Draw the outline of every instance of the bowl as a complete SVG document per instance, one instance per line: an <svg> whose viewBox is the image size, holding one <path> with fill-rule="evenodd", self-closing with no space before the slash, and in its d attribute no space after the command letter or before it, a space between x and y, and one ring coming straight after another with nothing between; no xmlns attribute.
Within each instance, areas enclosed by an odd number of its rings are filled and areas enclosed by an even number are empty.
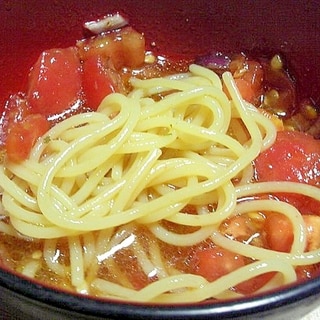
<svg viewBox="0 0 320 320"><path fill-rule="evenodd" d="M24 81L29 69L43 50L48 48L69 46L82 37L82 23L109 13L120 12L129 18L130 24L139 31L145 34L146 44L155 51L194 56L204 54L211 51L232 52L260 52L266 54L280 51L287 59L296 81L299 99L310 98L319 105L320 93L320 7L316 1L282 1L272 2L264 0L254 1L167 1L136 1L132 0L112 1L84 0L54 1L29 1L7 0L0 5L0 17L3 22L0 32L1 38L0 63L0 102L2 107L10 94L19 91ZM313 279L302 284L285 287L278 291L234 301L220 302L205 302L192 305L146 305L91 298L58 290L28 279L3 268L0 271L0 309L5 319L178 319L300 319L319 304L320 294L320 279Z"/></svg>

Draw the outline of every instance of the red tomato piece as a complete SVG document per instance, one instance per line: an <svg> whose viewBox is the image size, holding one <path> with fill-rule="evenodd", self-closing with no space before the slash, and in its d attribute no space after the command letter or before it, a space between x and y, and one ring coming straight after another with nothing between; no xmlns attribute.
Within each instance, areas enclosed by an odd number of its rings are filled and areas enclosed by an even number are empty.
<svg viewBox="0 0 320 320"><path fill-rule="evenodd" d="M266 215L266 218L265 222L264 227L266 234L266 239L269 247L273 250L283 252L290 252L291 247L293 242L293 228L291 223L289 219L285 216L279 213L271 213Z"/></svg>
<svg viewBox="0 0 320 320"><path fill-rule="evenodd" d="M245 265L246 264L245 257L234 253L222 248L214 247L215 248L198 249L195 253L191 262L192 271L196 274L201 275L209 281L213 281ZM267 283L273 277L275 273L270 272L265 274L260 275L236 285L234 289L238 292L244 294L249 294L253 293Z"/></svg>
<svg viewBox="0 0 320 320"><path fill-rule="evenodd" d="M250 216L246 214L238 215L228 218L221 224L219 229L221 233L232 239L249 244L259 247L265 247L265 241L263 233L264 216L257 213L257 216Z"/></svg>
<svg viewBox="0 0 320 320"><path fill-rule="evenodd" d="M87 104L91 109L96 110L105 96L109 95L111 93L116 91L115 86L107 70L104 66L102 60L101 56L91 56L83 62L83 81L82 79L83 88Z"/></svg>
<svg viewBox="0 0 320 320"><path fill-rule="evenodd" d="M191 262L191 266L192 270L195 274L201 275L209 281L213 281L245 265L246 264L245 257L234 253L222 248L214 247L215 248L198 249L195 253ZM267 283L274 276L275 272L271 272L260 275L236 285L234 289L238 292L244 294L249 294L253 293Z"/></svg>
<svg viewBox="0 0 320 320"><path fill-rule="evenodd" d="M244 100L254 104L258 102L259 98L262 93L262 85L264 77L264 71L262 65L256 61L250 60L243 56L239 56L230 63L230 70L233 74L237 86Z"/></svg>
<svg viewBox="0 0 320 320"><path fill-rule="evenodd" d="M281 201L287 202L288 203L292 205L299 210L301 214L306 215L320 215L320 205L319 201L315 200L315 199L304 196L297 194L289 194L286 193L282 194L277 194L276 197Z"/></svg>
<svg viewBox="0 0 320 320"><path fill-rule="evenodd" d="M6 148L8 159L12 161L19 162L24 160L28 158L31 149L35 143L37 139L49 130L50 126L48 121L43 115L37 114L31 114L21 121L13 124L9 127L6 143Z"/></svg>
<svg viewBox="0 0 320 320"><path fill-rule="evenodd" d="M257 93L259 93L262 88L262 84L264 76L264 72L262 66L258 62L250 60L249 60L247 61L246 62L245 69L246 69L241 78L246 81L250 84L253 91Z"/></svg>
<svg viewBox="0 0 320 320"><path fill-rule="evenodd" d="M250 83L243 79L239 78L234 80L240 93L243 99L249 102L253 103L256 95Z"/></svg>
<svg viewBox="0 0 320 320"><path fill-rule="evenodd" d="M258 156L258 157L255 161L256 176L258 181L291 181L305 183L312 185L319 186L320 184L320 141L316 140L311 135L296 131L281 131L278 132L276 141L270 148Z"/></svg>
<svg viewBox="0 0 320 320"><path fill-rule="evenodd" d="M77 102L80 96L82 87L81 80L81 64L75 47L68 47L70 48L46 50L42 53L35 64L32 68L29 74L27 93L28 100L33 110L33 113L39 113L48 116L57 114L61 114Z"/></svg>
<svg viewBox="0 0 320 320"><path fill-rule="evenodd" d="M273 272L268 272L255 277L241 283L236 286L235 287L236 292L243 294L247 294L245 295L251 294L258 290L262 287L269 281L273 278L272 277L277 273Z"/></svg>
<svg viewBox="0 0 320 320"><path fill-rule="evenodd" d="M299 282L305 281L307 280L314 279L320 276L320 265L318 262L318 264L303 266L299 266L295 269L297 276Z"/></svg>
<svg viewBox="0 0 320 320"><path fill-rule="evenodd" d="M254 163L256 180L261 182L266 181L290 181L304 183L320 187L320 141L307 134L296 131L280 131L274 144L267 150L258 156ZM319 209L320 203L313 199L303 196L295 194L276 194L279 200L285 201L293 205L304 214L320 214Z"/></svg>
<svg viewBox="0 0 320 320"><path fill-rule="evenodd" d="M6 140L8 129L12 124L20 121L30 114L30 108L23 94L17 94L11 95L7 102L5 106L4 111L0 119L0 145L4 145Z"/></svg>
<svg viewBox="0 0 320 320"><path fill-rule="evenodd" d="M204 277L209 281L213 281L245 265L244 257L236 254L225 249L218 247L212 247L214 248L201 249L197 250L194 255L191 264L193 269L195 273Z"/></svg>

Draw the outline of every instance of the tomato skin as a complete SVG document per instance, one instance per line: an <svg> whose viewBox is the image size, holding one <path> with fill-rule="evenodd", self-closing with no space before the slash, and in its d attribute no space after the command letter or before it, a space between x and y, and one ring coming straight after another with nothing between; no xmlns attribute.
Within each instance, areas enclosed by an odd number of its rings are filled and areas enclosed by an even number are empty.
<svg viewBox="0 0 320 320"><path fill-rule="evenodd" d="M234 80L238 89L243 99L249 102L253 103L256 95L249 82L241 78L239 78Z"/></svg>
<svg viewBox="0 0 320 320"><path fill-rule="evenodd" d="M103 64L101 56L91 56L83 62L83 75L82 84L86 102L91 109L96 110L100 104L104 97L111 93L116 91L115 86L112 81L106 69Z"/></svg>
<svg viewBox="0 0 320 320"><path fill-rule="evenodd" d="M246 265L246 258L242 256L219 247L212 247L210 248L202 249L200 248L196 250L192 259L191 264L192 272L198 275L202 276L211 282L237 269ZM275 272L271 272L264 274L262 274L239 284L234 287L234 290L239 293L245 294L249 294L253 293L267 283L274 276Z"/></svg>
<svg viewBox="0 0 320 320"><path fill-rule="evenodd" d="M260 154L254 162L256 180L261 182L276 181L289 181L303 183L320 187L320 141L307 134L296 131L278 131L275 143L267 150ZM301 195L284 193L275 195L280 200L285 201L293 205L303 214L320 214L319 209L320 203L314 199L312 199Z"/></svg>
<svg viewBox="0 0 320 320"><path fill-rule="evenodd" d="M230 63L230 70L232 73L236 84L243 99L253 104L259 103L259 98L263 90L262 85L264 78L264 71L262 65L256 61L250 60L243 56L239 56Z"/></svg>
<svg viewBox="0 0 320 320"><path fill-rule="evenodd" d="M262 66L257 62L252 60L248 60L246 63L246 70L241 77L241 78L249 83L253 91L257 93L261 93L259 92L262 88L262 84L264 77L264 72Z"/></svg>
<svg viewBox="0 0 320 320"><path fill-rule="evenodd" d="M68 47L70 48L58 49L52 49L44 51L40 56L32 68L29 74L27 89L27 99L33 109L33 113L39 113L48 116L62 113L76 103L80 96L82 87L81 80L81 64L75 47Z"/></svg>
<svg viewBox="0 0 320 320"><path fill-rule="evenodd" d="M20 121L30 114L30 108L27 101L22 93L16 93L18 94L11 95L6 103L4 110L0 119L0 145L4 145L7 138L8 128L13 124Z"/></svg>
<svg viewBox="0 0 320 320"><path fill-rule="evenodd" d="M263 214L258 213L255 215L251 214L247 214L235 215L226 219L221 223L219 227L219 231L230 239L238 241L255 246L260 247L266 247L266 242L263 230L265 218Z"/></svg>
<svg viewBox="0 0 320 320"><path fill-rule="evenodd" d="M211 282L245 265L245 261L243 256L238 255L225 249L218 247L212 247L214 248L200 249L195 251L191 264L193 265L194 271L197 274L202 276Z"/></svg>
<svg viewBox="0 0 320 320"><path fill-rule="evenodd" d="M307 280L314 279L320 276L320 265L319 263L314 265L299 266L295 268L296 273L298 282L302 282Z"/></svg>
<svg viewBox="0 0 320 320"><path fill-rule="evenodd" d="M8 134L6 142L6 148L8 160L16 162L20 162L28 158L31 149L35 143L37 139L49 130L50 126L49 121L42 115L36 114L29 115L21 121L13 124L9 127Z"/></svg>
<svg viewBox="0 0 320 320"><path fill-rule="evenodd" d="M257 276L241 283L236 286L235 287L235 291L239 293L247 295L251 294L255 292L265 285L266 283L272 279L272 277L277 273L275 272L269 272Z"/></svg>
<svg viewBox="0 0 320 320"><path fill-rule="evenodd" d="M283 252L290 252L291 247L293 242L293 228L291 223L289 219L285 216L279 213L270 213L266 215L264 227L266 234L266 239L269 247L273 250Z"/></svg>
<svg viewBox="0 0 320 320"><path fill-rule="evenodd" d="M258 181L289 181L305 183L316 186L320 184L320 141L316 140L311 135L296 131L281 131L277 133L277 137L275 143L267 150L258 156L255 162L256 177Z"/></svg>

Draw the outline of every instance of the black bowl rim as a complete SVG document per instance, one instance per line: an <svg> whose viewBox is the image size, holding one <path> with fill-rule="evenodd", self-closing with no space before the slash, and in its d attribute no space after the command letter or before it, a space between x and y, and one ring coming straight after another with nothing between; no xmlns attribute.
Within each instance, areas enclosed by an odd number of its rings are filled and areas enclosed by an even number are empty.
<svg viewBox="0 0 320 320"><path fill-rule="evenodd" d="M317 296L320 292L320 278L311 279L303 283L291 285L277 291L236 300L220 302L208 302L195 304L177 305L165 305L134 303L90 297L80 294L76 294L45 286L31 279L28 279L0 268L0 286L4 287L10 291L29 299L38 304L39 303L68 312L101 318L108 316L112 318L119 318L134 319L138 318L153 319L209 319L234 318L242 316L268 312L286 306L302 301L313 296Z"/></svg>

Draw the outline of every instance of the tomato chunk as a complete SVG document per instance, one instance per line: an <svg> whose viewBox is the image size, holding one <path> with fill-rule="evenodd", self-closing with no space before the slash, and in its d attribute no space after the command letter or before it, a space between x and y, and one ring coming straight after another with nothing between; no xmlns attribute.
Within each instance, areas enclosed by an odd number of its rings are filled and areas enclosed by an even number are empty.
<svg viewBox="0 0 320 320"><path fill-rule="evenodd" d="M7 138L8 128L13 124L20 121L30 114L30 108L23 94L22 93L18 93L10 96L6 104L3 112L0 119L0 145L4 145Z"/></svg>
<svg viewBox="0 0 320 320"><path fill-rule="evenodd" d="M230 69L235 79L236 84L244 100L249 102L255 104L259 102L259 98L262 93L262 85L264 77L264 73L262 65L256 61L250 60L243 56L240 56L232 61L230 64Z"/></svg>
<svg viewBox="0 0 320 320"><path fill-rule="evenodd" d="M133 28L128 27L123 29L121 34L122 38L122 46L124 54L124 65L133 68L141 66L143 64L145 57L145 40L143 35L133 29Z"/></svg>
<svg viewBox="0 0 320 320"><path fill-rule="evenodd" d="M320 141L316 140L310 135L296 131L278 131L276 142L271 147L260 155L255 161L256 176L258 181L291 181L305 183L320 186Z"/></svg>
<svg viewBox="0 0 320 320"><path fill-rule="evenodd" d="M246 263L246 258L242 256L222 248L216 247L201 249L197 249L191 261L192 272L196 274L201 275L209 281L213 281L245 265ZM262 274L253 278L238 284L233 288L238 292L244 294L250 294L254 292L260 288L264 285L274 276L275 272L270 272L265 274Z"/></svg>
<svg viewBox="0 0 320 320"><path fill-rule="evenodd" d="M8 159L12 161L19 162L27 159L33 146L38 138L48 131L50 127L49 123L46 118L42 115L38 114L31 114L21 121L13 124L9 127L6 143L6 148Z"/></svg>
<svg viewBox="0 0 320 320"><path fill-rule="evenodd" d="M197 250L194 255L192 261L193 267L195 273L204 277L209 281L213 281L245 265L244 257L236 254L225 249L218 247L212 247L214 248L201 249Z"/></svg>
<svg viewBox="0 0 320 320"><path fill-rule="evenodd" d="M243 294L251 294L263 287L265 285L271 280L274 275L275 277L276 272L269 272L257 276L250 279L241 283L236 286L235 287L236 292Z"/></svg>
<svg viewBox="0 0 320 320"><path fill-rule="evenodd" d="M275 143L267 150L258 156L254 163L256 180L261 182L266 181L289 181L298 182L320 187L320 141L307 134L296 131L279 131ZM320 203L313 199L296 194L290 194L285 193L276 195L279 200L285 201L293 205L304 214L315 214L320 215L319 209Z"/></svg>
<svg viewBox="0 0 320 320"><path fill-rule="evenodd" d="M143 64L145 56L145 37L131 27L126 27L119 30L116 30L112 32L88 39L83 40L78 42L78 46L81 60L85 61L87 59L92 56L100 56L104 61L108 61L111 67L117 70L121 69L123 67L135 68L140 66Z"/></svg>
<svg viewBox="0 0 320 320"><path fill-rule="evenodd" d="M314 265L300 266L296 267L296 272L298 281L300 282L312 279L314 279L320 276L320 265L319 263Z"/></svg>
<svg viewBox="0 0 320 320"><path fill-rule="evenodd" d="M253 89L252 88L251 84L247 81L241 78L239 78L234 80L240 93L243 99L249 102L254 102L255 96L256 95Z"/></svg>
<svg viewBox="0 0 320 320"><path fill-rule="evenodd" d="M75 47L68 47L70 48L58 49L53 49L45 51L41 54L37 61L31 70L29 74L27 92L27 98L33 110L33 113L39 113L48 116L62 113L76 103L80 96L82 87L81 79L81 64Z"/></svg>
<svg viewBox="0 0 320 320"><path fill-rule="evenodd" d="M104 66L102 60L101 56L91 56L83 62L83 88L87 104L91 109L96 110L100 104L104 97L111 93L116 91L115 86L112 81L108 71Z"/></svg>
<svg viewBox="0 0 320 320"><path fill-rule="evenodd" d="M266 239L269 247L273 250L283 252L290 252L291 247L293 242L293 228L291 223L289 219L285 216L279 213L271 213L266 215L266 218L264 226L266 234Z"/></svg>
<svg viewBox="0 0 320 320"><path fill-rule="evenodd" d="M263 229L265 218L263 214L257 213L253 213L248 214L236 215L228 218L220 225L219 230L221 233L225 234L228 238L236 240L244 243L253 245L259 247L265 247L265 242Z"/></svg>

